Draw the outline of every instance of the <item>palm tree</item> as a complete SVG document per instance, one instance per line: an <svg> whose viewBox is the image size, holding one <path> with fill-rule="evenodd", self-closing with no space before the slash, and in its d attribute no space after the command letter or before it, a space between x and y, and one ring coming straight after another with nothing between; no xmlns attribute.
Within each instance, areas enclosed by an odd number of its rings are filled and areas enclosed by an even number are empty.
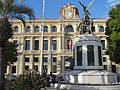
<svg viewBox="0 0 120 90"><path fill-rule="evenodd" d="M34 14L32 9L28 7L21 4L22 5L19 5L15 4L15 1L17 0L0 0L0 90L4 90L5 88L5 81L4 77L5 69L5 58L4 60L5 56L5 52L6 42L7 42L9 38L11 38L13 34L13 30L12 29L14 28L10 27L13 25L9 22L9 19L16 18L20 19L23 23L24 25L25 23L23 19L24 15L28 15L30 19L33 18L34 18Z"/></svg>

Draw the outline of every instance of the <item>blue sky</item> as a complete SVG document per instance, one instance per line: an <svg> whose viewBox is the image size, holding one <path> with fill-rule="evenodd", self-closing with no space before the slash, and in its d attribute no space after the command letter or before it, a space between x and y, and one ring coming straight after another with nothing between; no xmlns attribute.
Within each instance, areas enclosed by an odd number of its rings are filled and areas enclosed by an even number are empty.
<svg viewBox="0 0 120 90"><path fill-rule="evenodd" d="M79 1L77 0L45 0L45 18L59 18L59 11L63 4L66 4L70 3L75 5L75 7L77 7L79 11L80 18L83 18L83 12L82 8L78 2ZM89 7L89 11L91 14L91 16L89 17L94 18L108 18L108 14L107 14L111 8L113 4L114 5L116 3L120 3L120 0L94 0L93 4ZM42 18L42 9L43 5L41 4L43 4L43 0L23 0L23 4L24 4L30 7L34 10L35 16L37 18ZM84 5L88 6L87 5L93 0L78 0L81 1L82 1Z"/></svg>

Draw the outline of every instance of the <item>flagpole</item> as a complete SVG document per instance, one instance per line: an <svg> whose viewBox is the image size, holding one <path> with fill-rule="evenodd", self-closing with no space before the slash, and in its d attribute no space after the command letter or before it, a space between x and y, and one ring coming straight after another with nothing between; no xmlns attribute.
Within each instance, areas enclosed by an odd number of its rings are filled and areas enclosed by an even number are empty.
<svg viewBox="0 0 120 90"><path fill-rule="evenodd" d="M44 24L44 12L45 4L45 0L43 0L43 11L42 24L42 28L41 33L42 31L41 40L41 55L40 68L40 75L42 75L42 65L43 53L43 36Z"/></svg>
<svg viewBox="0 0 120 90"><path fill-rule="evenodd" d="M52 67L53 63L53 46L52 44L51 56L51 73L53 73L53 65Z"/></svg>

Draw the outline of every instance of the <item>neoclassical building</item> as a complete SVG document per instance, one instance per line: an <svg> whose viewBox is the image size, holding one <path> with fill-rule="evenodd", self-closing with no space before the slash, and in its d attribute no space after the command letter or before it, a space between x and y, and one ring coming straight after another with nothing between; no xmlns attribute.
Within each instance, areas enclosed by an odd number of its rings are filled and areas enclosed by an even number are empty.
<svg viewBox="0 0 120 90"><path fill-rule="evenodd" d="M63 5L59 13L59 18L47 18L44 20L44 24L43 43L43 67L43 72L51 73L51 56L52 44L53 46L53 58L52 69L53 73L57 74L62 73L62 63L63 57L64 55L65 70L69 70L72 69L74 58L73 51L75 42L75 38L80 34L80 29L78 29L81 19L79 16L79 12L77 8L72 4L68 3L67 5ZM18 49L18 58L17 62L15 62L11 65L7 66L7 73L10 73L17 74L17 70L19 70L19 74L21 74L22 70L22 56L23 58L23 66L25 70L29 69L35 69L39 71L40 69L41 49L41 38L42 32L41 34L42 23L42 19L32 19L34 20L25 19L26 25L25 30L23 24L20 20L16 19L11 19L13 20L10 20L15 28L14 30L14 34L10 41L15 43L18 44L17 51ZM111 71L116 72L120 72L119 65L114 63L114 62L111 63L110 59L108 54L107 56L105 52L107 48L107 41L106 37L110 37L106 35L105 36L106 25L107 19L97 18L93 18L93 30L92 28L93 34L94 34L99 37L100 37L102 45L103 53L104 68ZM22 42L23 44L23 31L24 29L24 46L23 57L22 55L22 51L23 47ZM72 51L69 47L69 44L70 40L72 43ZM18 66L18 61L19 59L19 64ZM64 46L64 50L63 48ZM112 64L112 68L111 67Z"/></svg>

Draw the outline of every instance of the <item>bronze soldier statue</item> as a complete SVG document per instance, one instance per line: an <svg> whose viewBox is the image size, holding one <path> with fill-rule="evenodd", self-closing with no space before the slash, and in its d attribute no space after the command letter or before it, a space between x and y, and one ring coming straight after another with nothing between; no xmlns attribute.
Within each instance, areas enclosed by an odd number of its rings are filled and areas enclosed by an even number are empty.
<svg viewBox="0 0 120 90"><path fill-rule="evenodd" d="M92 22L90 18L89 19L89 15L91 15L88 10L88 9L93 2L94 0L86 7L85 4L84 6L82 2L78 1L82 7L84 12L84 19L83 17L81 24L80 22L78 29L79 27L82 31L82 34L85 34L83 33L87 34L92 33L91 28L91 24Z"/></svg>

